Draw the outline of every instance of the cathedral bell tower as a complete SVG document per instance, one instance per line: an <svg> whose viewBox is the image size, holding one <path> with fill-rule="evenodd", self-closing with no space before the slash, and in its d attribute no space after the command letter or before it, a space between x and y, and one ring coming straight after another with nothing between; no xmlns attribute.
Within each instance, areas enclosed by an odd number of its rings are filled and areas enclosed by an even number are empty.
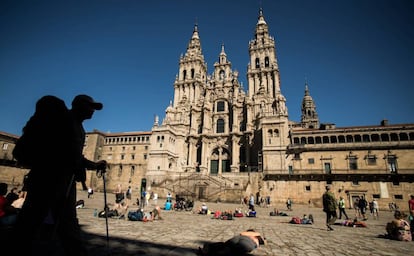
<svg viewBox="0 0 414 256"><path fill-rule="evenodd" d="M260 9L258 19L255 30L255 38L249 42L249 50L250 62L247 69L248 91L247 107L248 111L247 117L248 130L252 131L251 148L251 157L257 159L258 170L268 173L273 172L277 172L282 173L287 171L286 148L289 142L288 137L289 132L288 127L288 111L286 105L286 100L281 92L279 71L275 47L275 39L269 35L269 29L264 17L262 9Z"/></svg>
<svg viewBox="0 0 414 256"><path fill-rule="evenodd" d="M200 99L204 97L207 71L207 64L205 63L198 31L198 26L195 24L192 36L188 44L186 53L180 56L179 65L179 70L174 83L174 99L167 113L166 121L170 122L170 124L183 124L186 126L191 126L191 112L192 107L196 107ZM196 127L191 127L193 131Z"/></svg>
<svg viewBox="0 0 414 256"><path fill-rule="evenodd" d="M308 85L309 84L305 83L305 94L302 103L301 112L302 110L301 119L301 123L302 127L307 128L315 129L319 128L319 120L318 115L316 111L316 107L314 102L309 92Z"/></svg>

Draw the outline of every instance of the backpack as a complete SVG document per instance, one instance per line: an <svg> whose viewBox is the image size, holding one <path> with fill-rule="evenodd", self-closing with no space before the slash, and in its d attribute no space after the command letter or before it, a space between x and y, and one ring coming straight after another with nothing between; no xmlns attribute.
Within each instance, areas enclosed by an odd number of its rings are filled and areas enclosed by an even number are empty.
<svg viewBox="0 0 414 256"><path fill-rule="evenodd" d="M13 157L17 160L18 165L28 169L30 169L34 163L35 157L33 153L33 149L35 148L35 142L30 137L25 134L23 134L16 142L15 146L12 152Z"/></svg>
<svg viewBox="0 0 414 256"><path fill-rule="evenodd" d="M118 216L118 214L117 210L108 210L107 214L104 209L103 211L99 212L98 217L102 218L109 217L107 218L114 217Z"/></svg>
<svg viewBox="0 0 414 256"><path fill-rule="evenodd" d="M57 157L59 154L59 150L51 150L50 142L56 142L52 139L45 140L41 137L48 135L52 138L62 126L66 125L67 114L69 113L64 101L54 96L46 95L38 100L36 103L36 109L34 114L30 118L23 129L23 134L16 142L12 152L13 157L17 160L18 165L24 168L31 169L36 162L43 161L43 150L47 149L49 154L55 152ZM53 132L55 134L49 134Z"/></svg>
<svg viewBox="0 0 414 256"><path fill-rule="evenodd" d="M144 216L143 217L143 213L140 211L131 211L129 212L128 213L128 220L133 221L142 221Z"/></svg>
<svg viewBox="0 0 414 256"><path fill-rule="evenodd" d="M295 224L301 224L301 219L298 217L292 217L291 221L288 223Z"/></svg>

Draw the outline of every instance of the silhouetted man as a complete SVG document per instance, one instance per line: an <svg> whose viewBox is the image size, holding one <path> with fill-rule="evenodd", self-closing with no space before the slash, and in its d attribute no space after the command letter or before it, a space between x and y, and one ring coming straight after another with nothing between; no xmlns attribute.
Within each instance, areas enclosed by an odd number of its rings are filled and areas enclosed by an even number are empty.
<svg viewBox="0 0 414 256"><path fill-rule="evenodd" d="M72 107L69 111L62 100L54 96L44 96L37 102L35 113L28 122L23 130L29 145L28 150L34 156L30 162L31 169L27 181L27 197L18 218L14 237L15 241L24 241L28 244L15 248L22 250L16 254L33 255L32 243L36 234L43 225L45 221L53 227L52 239L57 232L66 255L83 255L87 254L80 237L80 230L76 214L76 181L85 182L85 169L103 169L107 166L105 161L94 162L86 159L83 155L83 147L85 140L85 132L82 124L84 120L90 119L95 111L103 108L102 104L94 101L89 95L77 95L72 102Z"/></svg>

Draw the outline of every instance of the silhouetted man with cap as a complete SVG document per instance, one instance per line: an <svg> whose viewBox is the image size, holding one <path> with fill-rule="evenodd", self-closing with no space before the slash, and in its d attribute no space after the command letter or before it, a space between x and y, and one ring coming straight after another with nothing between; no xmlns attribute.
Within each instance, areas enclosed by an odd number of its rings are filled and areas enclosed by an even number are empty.
<svg viewBox="0 0 414 256"><path fill-rule="evenodd" d="M76 210L76 181L85 182L86 176L85 169L97 169L102 170L106 168L106 164L104 160L96 162L90 161L83 156L83 148L85 140L85 132L83 126L83 121L92 118L94 111L102 109L103 105L94 101L92 97L85 95L77 95L72 102L72 108L68 110L63 101L53 96L47 96L39 100L43 106L41 113L37 108L35 113L24 129L28 136L41 139L36 144L36 150L42 153L34 162L28 178L28 195L18 218L13 238L16 241L23 241L28 244L17 247L16 255L33 255L39 253L33 251L32 244L40 228L44 227L44 222L46 218L53 228L52 239L57 234L67 256L77 255L75 256L88 255L81 239ZM50 111L60 109L57 111Z"/></svg>
<svg viewBox="0 0 414 256"><path fill-rule="evenodd" d="M72 144L75 154L75 164L76 168L69 184L67 192L67 198L62 217L59 224L64 226L64 228L67 232L63 234L62 240L64 240L63 244L64 248L68 255L86 255L86 251L82 243L80 236L80 231L76 214L76 185L75 180L83 183L83 187L85 187L84 183L86 178L86 169L95 170L102 170L106 168L106 161L102 160L97 162L90 161L83 156L83 148L85 141L85 131L83 127L83 121L92 118L94 112L103 108L103 103L95 102L93 98L87 95L82 94L75 97L72 102L72 107L69 111L69 118L71 121L72 126L71 137Z"/></svg>

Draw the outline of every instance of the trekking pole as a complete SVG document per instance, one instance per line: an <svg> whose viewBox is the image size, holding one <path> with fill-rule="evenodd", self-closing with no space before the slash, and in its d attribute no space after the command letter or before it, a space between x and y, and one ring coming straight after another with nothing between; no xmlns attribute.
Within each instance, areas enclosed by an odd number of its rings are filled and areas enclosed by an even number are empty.
<svg viewBox="0 0 414 256"><path fill-rule="evenodd" d="M103 180L104 198L104 211L105 215L106 231L106 245L108 252L109 250L109 235L108 216L108 211L109 209L107 203L106 184L106 170L104 169L97 171L97 175L98 177L102 176Z"/></svg>

